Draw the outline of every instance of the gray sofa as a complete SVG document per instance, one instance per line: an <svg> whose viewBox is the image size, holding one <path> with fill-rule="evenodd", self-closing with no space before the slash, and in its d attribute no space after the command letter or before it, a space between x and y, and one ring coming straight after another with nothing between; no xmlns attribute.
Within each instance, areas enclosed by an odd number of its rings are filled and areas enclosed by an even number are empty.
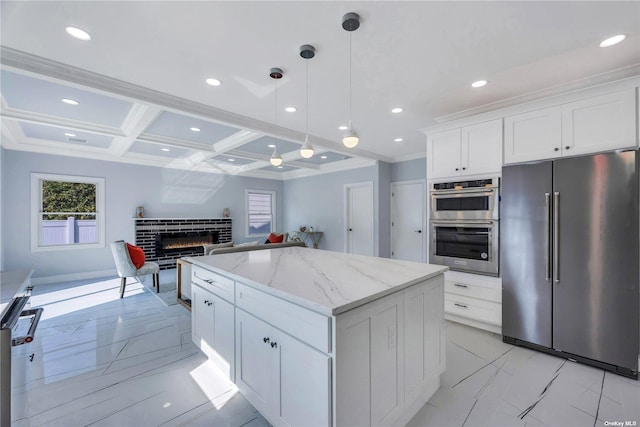
<svg viewBox="0 0 640 427"><path fill-rule="evenodd" d="M214 245L204 245L205 251L205 255L212 255L237 252L248 251L260 250L267 249L273 249L285 247L290 247L297 246L306 247L306 243L299 241L288 241L290 242L274 243L267 244L245 245L240 245L224 247L217 247L211 248L206 246L216 246Z"/></svg>

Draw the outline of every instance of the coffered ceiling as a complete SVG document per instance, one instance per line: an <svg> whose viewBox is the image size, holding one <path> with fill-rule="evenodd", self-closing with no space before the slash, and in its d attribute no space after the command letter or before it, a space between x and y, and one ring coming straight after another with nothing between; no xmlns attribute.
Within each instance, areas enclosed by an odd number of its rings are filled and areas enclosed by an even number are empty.
<svg viewBox="0 0 640 427"><path fill-rule="evenodd" d="M377 160L396 161L425 156L425 138L420 129L442 122L593 85L640 74L640 2L425 2L377 1L373 2L169 1L30 1L1 1L0 93L2 97L2 145L6 148L151 165L279 178L286 178L365 165ZM352 120L361 142L354 150L341 145L342 127L349 119L349 36L352 42ZM361 27L351 34L341 29L341 16L352 11L361 15ZM303 159L298 152L305 136L307 112L310 139L316 151L312 159ZM92 35L89 41L76 40L65 32L67 26L79 27ZM603 38L622 33L628 36L624 42L608 48L598 47ZM268 164L275 144L285 161L281 170ZM299 46L312 43L317 55L308 61L299 57ZM276 107L276 84L269 76L270 67L282 67L285 76L278 82ZM488 85L474 90L470 83L484 78ZM204 82L210 76L222 81L216 88ZM63 98L78 101L78 106L61 102ZM391 113L393 107L404 108L400 114Z"/></svg>

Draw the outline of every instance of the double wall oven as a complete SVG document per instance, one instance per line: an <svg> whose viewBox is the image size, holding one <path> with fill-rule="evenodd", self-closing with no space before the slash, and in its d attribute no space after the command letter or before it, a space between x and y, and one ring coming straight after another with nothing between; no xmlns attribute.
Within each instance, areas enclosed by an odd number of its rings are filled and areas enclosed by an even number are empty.
<svg viewBox="0 0 640 427"><path fill-rule="evenodd" d="M500 202L499 177L463 181L434 183L431 187L430 256L430 262L449 266L453 270L495 276L499 276L499 208Z"/></svg>

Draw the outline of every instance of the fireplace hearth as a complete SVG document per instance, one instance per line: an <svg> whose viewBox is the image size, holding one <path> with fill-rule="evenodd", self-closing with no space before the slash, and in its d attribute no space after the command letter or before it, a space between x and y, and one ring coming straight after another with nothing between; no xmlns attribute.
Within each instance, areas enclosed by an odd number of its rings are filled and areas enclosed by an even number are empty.
<svg viewBox="0 0 640 427"><path fill-rule="evenodd" d="M177 258L202 255L203 251L202 245L210 243L223 243L230 242L232 238L232 218L198 218L194 219L188 218L134 218L135 223L136 245L143 248L147 260L155 262L160 265L161 270L175 268Z"/></svg>
<svg viewBox="0 0 640 427"><path fill-rule="evenodd" d="M200 232L186 232L160 233L155 236L155 246L156 256L161 257L167 254L174 254L178 253L181 255L189 254L196 255L200 255L204 253L202 245L207 244L218 243L218 231L202 231Z"/></svg>

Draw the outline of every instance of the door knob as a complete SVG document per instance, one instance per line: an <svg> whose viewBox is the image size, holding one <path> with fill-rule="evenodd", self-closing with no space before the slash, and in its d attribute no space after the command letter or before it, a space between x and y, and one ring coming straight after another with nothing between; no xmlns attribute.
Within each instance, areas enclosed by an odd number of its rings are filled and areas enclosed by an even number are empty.
<svg viewBox="0 0 640 427"><path fill-rule="evenodd" d="M264 343L269 343L270 339L268 337L264 337L263 340Z"/></svg>
<svg viewBox="0 0 640 427"><path fill-rule="evenodd" d="M271 345L272 348L277 348L277 342L272 342Z"/></svg>
<svg viewBox="0 0 640 427"><path fill-rule="evenodd" d="M414 232L421 233L422 233L422 230L417 230Z"/></svg>
<svg viewBox="0 0 640 427"><path fill-rule="evenodd" d="M353 231L353 229L351 228L349 228L348 231Z"/></svg>

